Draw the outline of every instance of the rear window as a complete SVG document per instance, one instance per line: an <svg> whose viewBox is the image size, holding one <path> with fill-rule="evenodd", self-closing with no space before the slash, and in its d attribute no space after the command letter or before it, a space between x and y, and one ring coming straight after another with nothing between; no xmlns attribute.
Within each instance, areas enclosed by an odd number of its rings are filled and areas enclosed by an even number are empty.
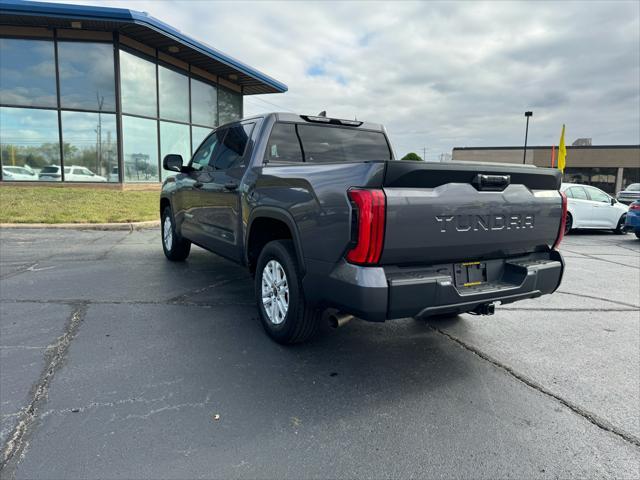
<svg viewBox="0 0 640 480"><path fill-rule="evenodd" d="M630 185L625 189L628 191L640 191L640 183L635 183Z"/></svg>
<svg viewBox="0 0 640 480"><path fill-rule="evenodd" d="M376 160L391 160L391 152L385 137L383 133L353 128L348 128L300 124L293 124L277 123L273 128L267 147L264 160L270 161L293 162L356 162Z"/></svg>
<svg viewBox="0 0 640 480"><path fill-rule="evenodd" d="M59 167L55 166L47 166L43 168L42 167L41 173L58 173L59 171Z"/></svg>

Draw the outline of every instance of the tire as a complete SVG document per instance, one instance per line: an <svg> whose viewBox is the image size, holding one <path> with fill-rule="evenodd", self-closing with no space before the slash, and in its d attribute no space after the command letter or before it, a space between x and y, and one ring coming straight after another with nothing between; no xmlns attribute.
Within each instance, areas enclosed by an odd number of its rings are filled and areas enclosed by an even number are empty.
<svg viewBox="0 0 640 480"><path fill-rule="evenodd" d="M635 234L638 239L640 239L640 231L636 231Z"/></svg>
<svg viewBox="0 0 640 480"><path fill-rule="evenodd" d="M306 304L303 294L300 271L292 240L276 240L268 243L260 253L256 267L255 284L255 295L260 320L267 334L276 342L282 344L291 344L304 342L312 337L317 331L321 312ZM263 291L270 297L263 297Z"/></svg>
<svg viewBox="0 0 640 480"><path fill-rule="evenodd" d="M162 245L164 253L167 259L171 261L184 261L189 255L191 246L191 242L181 237L176 231L174 218L170 207L166 207L162 213L161 230Z"/></svg>
<svg viewBox="0 0 640 480"><path fill-rule="evenodd" d="M622 235L627 233L625 226L626 218L626 214L623 214L619 220L618 224L615 230L614 231L615 234Z"/></svg>
<svg viewBox="0 0 640 480"><path fill-rule="evenodd" d="M567 213L565 229L564 235L568 235L571 232L573 223L572 217L570 213Z"/></svg>

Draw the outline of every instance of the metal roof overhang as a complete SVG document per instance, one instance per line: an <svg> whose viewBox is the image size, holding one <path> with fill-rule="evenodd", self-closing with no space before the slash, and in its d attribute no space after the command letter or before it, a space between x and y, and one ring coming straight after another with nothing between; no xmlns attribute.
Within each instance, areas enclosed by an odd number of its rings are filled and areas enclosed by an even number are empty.
<svg viewBox="0 0 640 480"><path fill-rule="evenodd" d="M119 8L89 6L16 0L0 0L0 24L22 26L42 26L58 28L71 28L71 21L82 21L82 30L118 31L124 35L168 54L176 58L241 86L244 95L275 93L285 93L288 89L286 85L219 51L182 33L169 25L143 12ZM168 52L171 46L178 46L178 52ZM229 75L236 75L237 79L230 80Z"/></svg>

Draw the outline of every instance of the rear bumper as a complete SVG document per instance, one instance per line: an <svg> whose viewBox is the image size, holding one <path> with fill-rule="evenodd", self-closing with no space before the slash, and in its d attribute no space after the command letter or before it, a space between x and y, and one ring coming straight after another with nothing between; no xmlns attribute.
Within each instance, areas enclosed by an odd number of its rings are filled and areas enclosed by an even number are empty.
<svg viewBox="0 0 640 480"><path fill-rule="evenodd" d="M307 273L303 282L306 300L321 306L337 308L365 320L375 321L412 316L427 316L445 313L466 312L486 303L496 302L509 303L528 298L533 298L554 292L560 284L564 269L564 261L557 250L514 258L487 261L488 278L486 284L470 287L455 287L453 264L406 268L394 267L361 267L342 262L337 265L314 261L307 261Z"/></svg>
<svg viewBox="0 0 640 480"><path fill-rule="evenodd" d="M625 228L630 231L636 231L640 230L640 214L635 211L628 212L626 217Z"/></svg>

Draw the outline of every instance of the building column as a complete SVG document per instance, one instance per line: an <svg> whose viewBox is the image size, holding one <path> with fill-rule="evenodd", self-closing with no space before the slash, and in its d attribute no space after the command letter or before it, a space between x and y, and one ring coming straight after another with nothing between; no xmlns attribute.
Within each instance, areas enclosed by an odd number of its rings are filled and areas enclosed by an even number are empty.
<svg viewBox="0 0 640 480"><path fill-rule="evenodd" d="M617 172L616 179L614 195L615 194L622 190L622 184L623 180L624 168L622 167L618 167Z"/></svg>

